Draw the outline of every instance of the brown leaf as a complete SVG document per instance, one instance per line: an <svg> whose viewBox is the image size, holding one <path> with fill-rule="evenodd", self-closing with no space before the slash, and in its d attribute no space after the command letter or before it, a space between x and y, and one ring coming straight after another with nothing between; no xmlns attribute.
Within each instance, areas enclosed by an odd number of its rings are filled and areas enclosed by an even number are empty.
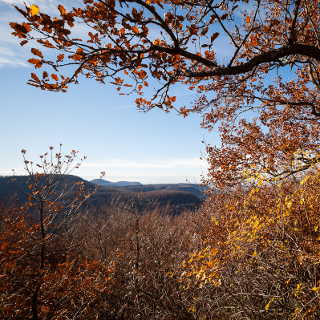
<svg viewBox="0 0 320 320"><path fill-rule="evenodd" d="M40 68L42 65L42 61L38 59L37 59L32 58L28 60L29 63L34 64L35 68Z"/></svg>
<svg viewBox="0 0 320 320"><path fill-rule="evenodd" d="M31 73L31 78L35 81L39 83L40 83L40 79L38 77L35 73Z"/></svg>
<svg viewBox="0 0 320 320"><path fill-rule="evenodd" d="M35 48L32 48L31 51L33 54L41 58L43 58L43 55L41 51Z"/></svg>
<svg viewBox="0 0 320 320"><path fill-rule="evenodd" d="M211 42L213 42L219 35L219 33L218 32L214 33L211 37Z"/></svg>
<svg viewBox="0 0 320 320"><path fill-rule="evenodd" d="M132 30L135 34L139 34L140 32L138 27L134 26L133 25Z"/></svg>
<svg viewBox="0 0 320 320"><path fill-rule="evenodd" d="M58 9L62 17L63 16L66 14L66 10L63 5L59 4L61 5L58 5Z"/></svg>

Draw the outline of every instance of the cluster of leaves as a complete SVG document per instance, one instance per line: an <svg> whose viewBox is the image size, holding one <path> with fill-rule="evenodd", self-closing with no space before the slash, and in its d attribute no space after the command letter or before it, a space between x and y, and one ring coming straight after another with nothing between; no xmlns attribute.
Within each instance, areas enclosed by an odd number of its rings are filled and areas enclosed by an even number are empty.
<svg viewBox="0 0 320 320"><path fill-rule="evenodd" d="M43 74L32 73L29 84L46 90L65 91L70 84L77 83L82 76L102 82L108 81L124 94L135 93L137 106L145 111L157 106L167 111L175 109L185 117L191 112L200 112L203 116L202 126L211 129L219 127L221 131L221 147L207 147L210 166L209 176L210 182L220 186L233 184L241 179L243 170L262 171L269 176L283 178L309 168L311 164L319 161L319 141L320 37L318 27L320 20L319 0L215 0L211 1L153 0L84 0L80 7L67 9L60 4L57 9L58 17L49 16L36 6L16 8L24 18L23 23L11 23L15 36L22 40L21 46L30 41L38 46L31 49L33 57L28 61L37 68L44 68ZM194 104L190 106L181 106L175 96L176 88L186 87L194 92ZM296 161L303 163L299 168L289 165ZM226 48L221 57L221 47ZM83 30L79 38L79 29ZM44 47L43 53L38 47ZM47 68L55 72L50 74Z"/></svg>

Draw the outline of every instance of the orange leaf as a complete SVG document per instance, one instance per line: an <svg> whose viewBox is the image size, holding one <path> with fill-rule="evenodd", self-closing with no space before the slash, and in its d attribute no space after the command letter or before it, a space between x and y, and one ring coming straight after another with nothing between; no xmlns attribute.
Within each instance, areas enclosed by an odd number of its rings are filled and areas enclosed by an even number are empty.
<svg viewBox="0 0 320 320"><path fill-rule="evenodd" d="M144 79L147 75L147 73L143 70L141 70L138 75L140 79Z"/></svg>
<svg viewBox="0 0 320 320"><path fill-rule="evenodd" d="M83 55L75 54L69 57L72 59L75 60L80 60L84 57L81 56Z"/></svg>
<svg viewBox="0 0 320 320"><path fill-rule="evenodd" d="M55 74L51 74L51 77L56 81L60 80L59 79L57 75Z"/></svg>
<svg viewBox="0 0 320 320"><path fill-rule="evenodd" d="M64 54L59 54L57 57L57 61L60 62L64 59Z"/></svg>
<svg viewBox="0 0 320 320"><path fill-rule="evenodd" d="M0 243L0 251L2 251L6 249L8 247L9 243L8 241L3 241L5 242Z"/></svg>
<svg viewBox="0 0 320 320"><path fill-rule="evenodd" d="M255 37L252 37L251 41L251 45L253 46L257 46L258 44L258 42L257 37L253 36Z"/></svg>
<svg viewBox="0 0 320 320"><path fill-rule="evenodd" d="M133 25L132 30L134 33L139 34L140 32L138 28L139 27L134 26Z"/></svg>
<svg viewBox="0 0 320 320"><path fill-rule="evenodd" d="M249 24L251 20L250 17L251 16L246 16L246 19L245 20L247 24Z"/></svg>
<svg viewBox="0 0 320 320"><path fill-rule="evenodd" d="M66 14L66 10L63 5L59 4L61 5L58 5L58 9L61 15L62 16Z"/></svg>
<svg viewBox="0 0 320 320"><path fill-rule="evenodd" d="M41 308L41 312L46 313L48 313L50 310L51 309L47 306L42 305Z"/></svg>
<svg viewBox="0 0 320 320"><path fill-rule="evenodd" d="M42 58L43 58L43 55L41 51L35 48L32 48L31 51L33 54Z"/></svg>
<svg viewBox="0 0 320 320"><path fill-rule="evenodd" d="M31 73L31 77L34 81L39 82L40 82L40 80L36 74L35 73Z"/></svg>
<svg viewBox="0 0 320 320"><path fill-rule="evenodd" d="M34 58L28 60L28 62L32 64L34 64L35 68L40 68L42 65L42 61L38 59L32 59Z"/></svg>

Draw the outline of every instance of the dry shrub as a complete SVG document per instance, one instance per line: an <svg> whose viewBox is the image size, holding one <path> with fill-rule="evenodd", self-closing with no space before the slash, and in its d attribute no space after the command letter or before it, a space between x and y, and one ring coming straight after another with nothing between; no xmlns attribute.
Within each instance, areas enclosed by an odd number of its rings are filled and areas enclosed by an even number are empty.
<svg viewBox="0 0 320 320"><path fill-rule="evenodd" d="M0 247L0 319L116 319L200 319L320 319L319 299L320 287L319 259L320 249L319 202L320 172L314 171L298 182L290 181L276 185L258 184L254 186L223 193L212 193L198 212L185 214L175 217L164 215L162 210L141 214L129 208L109 207L99 213L81 212L68 222L65 232L50 233L44 241L39 236L39 225L30 225L20 218L21 208L13 212L2 213ZM40 251L45 240L45 265L40 267ZM36 294L37 307L32 306Z"/></svg>
<svg viewBox="0 0 320 320"><path fill-rule="evenodd" d="M90 212L80 214L69 223L69 228L63 233L52 233L43 241L39 235L39 225L31 225L9 213L2 220L2 229L0 247L0 285L1 289L0 304L0 318L9 319L135 319L189 319L193 316L187 306L192 296L192 291L181 290L182 285L173 275L190 253L201 248L202 238L205 234L203 227L210 225L206 221L206 217L190 213L177 217L160 214L156 211L145 215L141 215L117 208L106 208L106 214L90 216ZM41 249L45 240L45 257L41 259ZM44 267L40 264L44 259Z"/></svg>
<svg viewBox="0 0 320 320"><path fill-rule="evenodd" d="M102 263L111 264L114 268L111 276L112 282L112 288L110 293L104 297L108 307L100 311L99 316L115 319L190 319L192 315L186 306L193 292L181 290L182 284L173 276L176 270L191 252L200 248L202 242L201 238L204 234L204 228L206 217L190 213L177 217L161 215L156 211L144 215L140 215L127 211L116 211L96 219L93 224L89 215L82 218L75 224L71 241L80 241L82 254L93 257Z"/></svg>
<svg viewBox="0 0 320 320"><path fill-rule="evenodd" d="M0 243L0 318L16 320L21 319L90 319L97 305L104 302L99 299L101 292L108 292L109 282L100 280L106 278L110 271L106 265L100 264L92 259L81 259L74 248L70 247L63 234L49 234L45 241L39 237L40 229L39 225L27 223L23 217L22 209L2 212ZM41 249L45 242L44 264L42 265Z"/></svg>
<svg viewBox="0 0 320 320"><path fill-rule="evenodd" d="M299 182L290 181L272 186L260 182L248 190L238 190L231 193L211 195L202 209L206 214L211 215L211 229L202 249L192 254L184 264L184 272L179 275L182 281L189 283L197 282L201 290L194 297L195 302L191 307L196 318L211 319L320 319L320 269L319 265L320 243L319 215L320 203L320 172L316 171L306 176Z"/></svg>

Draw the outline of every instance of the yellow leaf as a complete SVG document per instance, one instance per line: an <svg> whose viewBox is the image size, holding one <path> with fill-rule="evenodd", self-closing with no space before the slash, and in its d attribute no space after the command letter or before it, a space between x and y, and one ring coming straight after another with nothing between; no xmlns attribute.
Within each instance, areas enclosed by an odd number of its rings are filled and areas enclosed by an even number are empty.
<svg viewBox="0 0 320 320"><path fill-rule="evenodd" d="M30 9L30 13L32 17L33 16L37 15L40 11L39 7L36 5L31 5Z"/></svg>
<svg viewBox="0 0 320 320"><path fill-rule="evenodd" d="M269 311L270 309L270 307L272 303L275 299L276 298L272 297L269 302L265 305L265 311Z"/></svg>
<svg viewBox="0 0 320 320"><path fill-rule="evenodd" d="M288 201L286 204L287 208L290 209L291 208L293 203L291 202L293 201Z"/></svg>

